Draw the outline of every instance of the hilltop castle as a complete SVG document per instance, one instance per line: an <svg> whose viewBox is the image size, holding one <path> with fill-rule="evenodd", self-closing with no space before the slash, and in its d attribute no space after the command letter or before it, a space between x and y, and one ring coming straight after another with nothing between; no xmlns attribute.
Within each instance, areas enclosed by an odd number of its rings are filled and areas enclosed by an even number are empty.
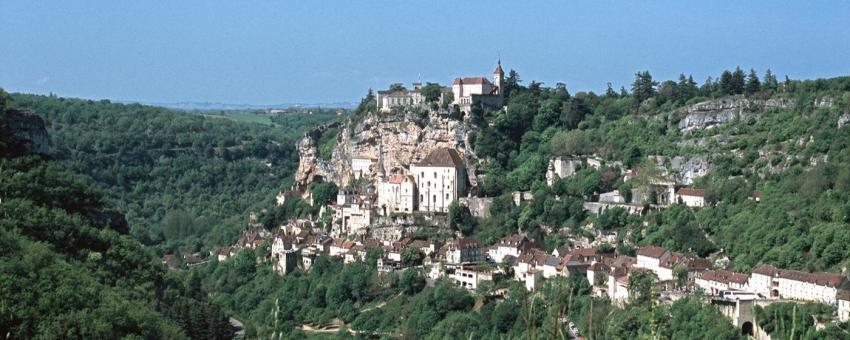
<svg viewBox="0 0 850 340"><path fill-rule="evenodd" d="M485 77L475 77L455 78L452 87L452 92L454 96L454 100L453 105L457 105L464 116L470 112L472 107L480 105L495 107L501 107L504 102L504 93L503 89L504 79L504 73L499 60L493 74L493 81L491 82Z"/></svg>
<svg viewBox="0 0 850 340"><path fill-rule="evenodd" d="M493 73L492 81L486 77L481 76L475 77L459 77L454 79L451 88L441 87L441 93L438 104L444 103L449 92L453 95L453 100L450 104L457 107L464 117L476 106L502 107L504 103L504 73L499 59ZM385 112L398 107L419 107L426 103L425 98L421 92L422 83L413 83L413 89L409 90L402 88L393 89L377 92L376 102L379 109Z"/></svg>

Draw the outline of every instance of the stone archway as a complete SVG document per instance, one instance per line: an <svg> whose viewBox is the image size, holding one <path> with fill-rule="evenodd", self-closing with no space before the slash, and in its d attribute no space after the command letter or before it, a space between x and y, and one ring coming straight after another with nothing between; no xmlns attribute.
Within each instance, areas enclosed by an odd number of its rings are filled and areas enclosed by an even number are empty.
<svg viewBox="0 0 850 340"><path fill-rule="evenodd" d="M742 324L741 329L741 335L749 336L753 336L754 334L754 328L752 322L747 321Z"/></svg>

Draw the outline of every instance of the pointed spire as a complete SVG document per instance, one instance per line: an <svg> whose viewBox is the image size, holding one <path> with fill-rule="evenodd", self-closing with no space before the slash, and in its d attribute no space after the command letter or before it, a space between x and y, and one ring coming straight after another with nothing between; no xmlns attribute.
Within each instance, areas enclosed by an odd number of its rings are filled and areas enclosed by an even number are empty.
<svg viewBox="0 0 850 340"><path fill-rule="evenodd" d="M495 70L494 69L494 74L504 75L504 72L501 66L500 57L497 62L497 66Z"/></svg>

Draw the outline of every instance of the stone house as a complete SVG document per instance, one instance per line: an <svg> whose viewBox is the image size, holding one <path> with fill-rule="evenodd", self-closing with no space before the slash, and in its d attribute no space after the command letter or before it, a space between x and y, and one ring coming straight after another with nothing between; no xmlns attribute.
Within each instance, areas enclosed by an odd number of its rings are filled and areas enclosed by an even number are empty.
<svg viewBox="0 0 850 340"><path fill-rule="evenodd" d="M451 105L457 105L463 116L467 117L473 107L477 107L484 106L501 108L504 103L503 82L504 84L504 73L499 60L493 74L493 80L492 82L485 77L473 77L455 78L452 85L452 91L454 99Z"/></svg>
<svg viewBox="0 0 850 340"><path fill-rule="evenodd" d="M498 275L495 270L491 268L468 264L469 265L463 265L455 269L453 273L448 276L455 282L455 283L464 288L471 290L477 289L482 282L489 281L493 281L494 277Z"/></svg>
<svg viewBox="0 0 850 340"><path fill-rule="evenodd" d="M837 296L838 304L837 309L838 317L839 321L844 322L850 321L850 290L840 290Z"/></svg>
<svg viewBox="0 0 850 340"><path fill-rule="evenodd" d="M519 235L509 235L504 238L497 244L492 247L488 250L488 257L492 262L501 263L505 256L519 257L529 244L531 243L525 236Z"/></svg>
<svg viewBox="0 0 850 340"><path fill-rule="evenodd" d="M447 264L458 265L464 263L481 261L483 258L482 246L478 240L471 238L464 238L462 239L448 241L441 249Z"/></svg>
<svg viewBox="0 0 850 340"><path fill-rule="evenodd" d="M683 187L676 190L676 201L687 206L692 207L706 207L705 193L705 189L699 189Z"/></svg>
<svg viewBox="0 0 850 340"><path fill-rule="evenodd" d="M342 256L354 247L356 244L355 242L342 238L338 238L333 240L333 241L329 248L329 256Z"/></svg>
<svg viewBox="0 0 850 340"><path fill-rule="evenodd" d="M466 193L466 171L462 158L455 149L447 148L438 148L419 162L411 166L411 173L416 177L417 191L419 195L417 203L419 211L436 212L447 212L450 204Z"/></svg>
<svg viewBox="0 0 850 340"><path fill-rule="evenodd" d="M297 268L298 262L298 248L295 244L294 239L290 236L279 233L275 238L272 244L272 249L271 254L274 271L281 275L285 275Z"/></svg>
<svg viewBox="0 0 850 340"><path fill-rule="evenodd" d="M747 284L749 279L748 275L725 270L720 269L716 270L709 270L702 273L695 278L695 285L703 289L707 294L716 295L721 291L732 290L745 291L749 288Z"/></svg>
<svg viewBox="0 0 850 340"><path fill-rule="evenodd" d="M844 275L832 273L809 273L792 270L784 270L768 265L761 265L753 270L748 283L751 290L764 296L776 298L818 302L826 304L837 304L838 291L850 289L850 282Z"/></svg>
<svg viewBox="0 0 850 340"><path fill-rule="evenodd" d="M357 233L369 226L372 221L372 215L373 209L371 200L368 196L347 192L340 190L337 196L337 201L334 207L335 216L335 220L340 227L339 232L340 235L347 235Z"/></svg>
<svg viewBox="0 0 850 340"><path fill-rule="evenodd" d="M383 216L387 216L393 213L411 213L416 210L417 187L414 177L409 175L393 175L386 179L379 177L377 186L378 194L378 213Z"/></svg>
<svg viewBox="0 0 850 340"><path fill-rule="evenodd" d="M547 169L546 177L547 185L551 187L558 179L565 178L572 176L585 165L584 159L576 157L569 157L565 158L557 157L550 160Z"/></svg>

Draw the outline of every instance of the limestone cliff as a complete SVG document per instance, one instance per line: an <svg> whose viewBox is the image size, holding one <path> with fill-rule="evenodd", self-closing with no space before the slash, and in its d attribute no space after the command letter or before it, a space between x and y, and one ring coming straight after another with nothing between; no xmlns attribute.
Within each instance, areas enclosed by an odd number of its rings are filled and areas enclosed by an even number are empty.
<svg viewBox="0 0 850 340"><path fill-rule="evenodd" d="M357 158L369 159L373 161L369 174L363 174L368 179L372 179L378 173L407 173L410 165L415 163L437 148L444 147L455 148L465 160L473 188L477 184L473 175L477 162L469 147L469 135L475 128L464 122L433 113L426 119L410 113L404 114L390 114L376 113L358 117L351 117L339 127L336 143L331 159L327 160L319 158L318 142L324 134L337 126L322 126L307 132L297 144L300 160L293 187L297 191L305 192L311 183L320 179L333 181L342 187L351 184L354 179L352 168L352 159Z"/></svg>
<svg viewBox="0 0 850 340"><path fill-rule="evenodd" d="M742 120L748 118L753 112L757 112L765 109L786 108L790 107L794 105L794 101L789 99L752 100L746 99L736 99L734 100L715 100L703 102L681 108L678 113L684 116L678 123L679 130L683 132L706 129L738 119Z"/></svg>

